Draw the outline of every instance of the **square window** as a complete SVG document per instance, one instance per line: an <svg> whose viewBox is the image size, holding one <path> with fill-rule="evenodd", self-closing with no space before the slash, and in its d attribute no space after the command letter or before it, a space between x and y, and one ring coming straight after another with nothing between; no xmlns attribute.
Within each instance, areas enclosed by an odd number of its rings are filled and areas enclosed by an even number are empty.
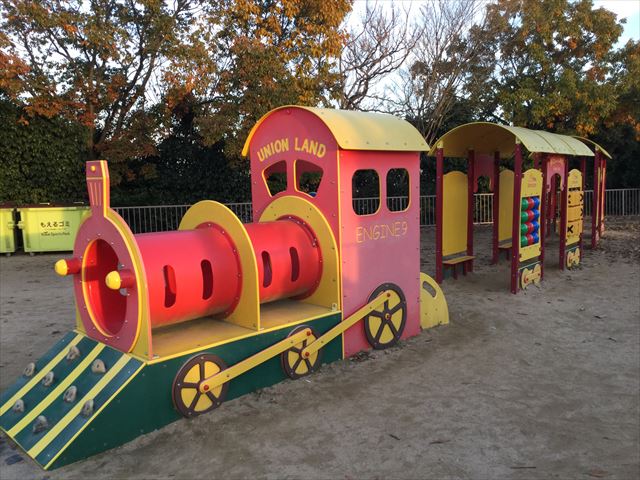
<svg viewBox="0 0 640 480"><path fill-rule="evenodd" d="M274 196L281 192L287 190L287 176L286 163L284 160L276 163L264 170L263 175L268 189L271 196Z"/></svg>
<svg viewBox="0 0 640 480"><path fill-rule="evenodd" d="M310 162L302 160L297 160L295 164L296 183L296 189L300 192L304 193L314 198L319 190L323 175L323 172L322 168Z"/></svg>
<svg viewBox="0 0 640 480"><path fill-rule="evenodd" d="M355 172L352 178L352 206L356 215L370 215L374 214L379 210L380 204L380 181L378 173L372 169L363 169Z"/></svg>
<svg viewBox="0 0 640 480"><path fill-rule="evenodd" d="M405 211L409 205L409 172L403 168L395 168L389 170L386 177L387 195L387 207L391 212Z"/></svg>

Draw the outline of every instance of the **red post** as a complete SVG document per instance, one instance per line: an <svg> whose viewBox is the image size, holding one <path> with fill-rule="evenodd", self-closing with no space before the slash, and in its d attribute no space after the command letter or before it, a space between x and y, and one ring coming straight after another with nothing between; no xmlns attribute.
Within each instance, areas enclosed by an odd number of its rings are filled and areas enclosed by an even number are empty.
<svg viewBox="0 0 640 480"><path fill-rule="evenodd" d="M582 184L583 206L583 212L582 219L584 223L584 217L585 217L584 213L586 207L585 202L586 170L586 157L580 157L580 168L582 176ZM584 246L583 247L584 227L583 223L583 228L579 236L580 261L582 261L583 256L583 252Z"/></svg>
<svg viewBox="0 0 640 480"><path fill-rule="evenodd" d="M594 164L593 177L592 211L592 225L591 248L595 249L597 245L597 236L599 233L598 227L599 215L598 208L599 210L599 198L600 182L598 177L599 167L599 161L600 154L596 148L593 164Z"/></svg>
<svg viewBox="0 0 640 480"><path fill-rule="evenodd" d="M566 239L567 219L568 186L568 172L569 168L568 165L569 161L567 157L564 157L564 184L562 185L560 210L559 253L560 270L565 270Z"/></svg>
<svg viewBox="0 0 640 480"><path fill-rule="evenodd" d="M599 238L603 236L604 230L605 209L606 189L606 172L607 160L605 156L601 154L600 156L601 164L601 181L600 204L600 213L598 226L599 230Z"/></svg>
<svg viewBox="0 0 640 480"><path fill-rule="evenodd" d="M511 272L511 293L516 294L518 290L518 277L519 257L520 235L520 203L522 172L522 150L519 142L515 144L514 155L514 179L513 208L512 213L513 217L512 226Z"/></svg>
<svg viewBox="0 0 640 480"><path fill-rule="evenodd" d="M500 187L499 180L499 174L500 152L498 151L494 153L493 178L493 203L492 207L493 223L493 249L492 264L498 263L499 257L499 191Z"/></svg>
<svg viewBox="0 0 640 480"><path fill-rule="evenodd" d="M543 180L540 210L542 216L546 212L547 204L547 188L548 166L548 155L544 154L541 160L542 164L542 182ZM539 233L541 253L540 252L541 281L544 277L545 237L546 226L544 216L539 223L540 227L540 231Z"/></svg>
<svg viewBox="0 0 640 480"><path fill-rule="evenodd" d="M436 279L437 283L442 283L443 279L443 260L442 256L443 228L443 164L444 158L443 149L439 147L436 153Z"/></svg>
<svg viewBox="0 0 640 480"><path fill-rule="evenodd" d="M469 150L468 155L468 169L467 173L468 181L468 197L467 240L467 249L466 251L468 256L473 256L474 246L473 240L474 212L475 214L474 203L475 177L475 153L473 150ZM473 260L469 260L467 271L472 273L473 269Z"/></svg>

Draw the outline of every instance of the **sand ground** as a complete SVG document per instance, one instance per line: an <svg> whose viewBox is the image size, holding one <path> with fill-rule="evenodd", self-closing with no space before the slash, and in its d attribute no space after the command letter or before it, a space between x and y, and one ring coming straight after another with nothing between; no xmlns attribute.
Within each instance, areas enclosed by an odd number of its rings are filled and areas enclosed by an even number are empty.
<svg viewBox="0 0 640 480"><path fill-rule="evenodd" d="M428 331L387 351L371 353L329 365L307 378L283 383L227 403L214 412L190 421L179 421L117 449L52 472L44 472L2 437L0 441L0 479L110 478L303 478L307 479L442 478L498 479L601 478L640 478L640 220L611 220L600 249L586 252L582 268L569 272L559 272L556 245L552 240L544 284L515 296L508 292L508 264L503 261L499 266L489 266L489 228L476 228L476 249L479 257L474 274L457 281L447 280L443 287L449 303L451 325ZM33 360L73 326L72 283L56 277L51 268L57 255L20 256L0 259L0 388L5 388ZM433 229L423 229L423 271L433 272Z"/></svg>

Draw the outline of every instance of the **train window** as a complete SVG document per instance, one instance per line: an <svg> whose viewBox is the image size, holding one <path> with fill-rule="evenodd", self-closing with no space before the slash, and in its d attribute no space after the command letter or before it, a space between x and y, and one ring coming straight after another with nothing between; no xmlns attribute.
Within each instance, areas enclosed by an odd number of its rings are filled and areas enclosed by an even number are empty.
<svg viewBox="0 0 640 480"><path fill-rule="evenodd" d="M310 162L302 160L297 160L295 163L296 189L300 192L310 195L311 197L315 197L318 191L323 176L323 172L322 168Z"/></svg>
<svg viewBox="0 0 640 480"><path fill-rule="evenodd" d="M386 177L387 195L387 207L391 212L405 211L409 205L409 172L403 168L395 168L389 170Z"/></svg>
<svg viewBox="0 0 640 480"><path fill-rule="evenodd" d="M276 163L264 170L264 178L268 189L271 196L274 196L279 193L287 190L287 176L286 163L284 160Z"/></svg>
<svg viewBox="0 0 640 480"><path fill-rule="evenodd" d="M291 267L292 267L291 274L291 281L294 282L299 278L300 269L300 265L298 253L295 247L290 247Z"/></svg>
<svg viewBox="0 0 640 480"><path fill-rule="evenodd" d="M369 215L374 214L379 210L380 204L380 181L378 173L372 169L363 169L355 172L352 178L352 205L354 212L358 215Z"/></svg>
<svg viewBox="0 0 640 480"><path fill-rule="evenodd" d="M270 286L272 281L272 267L269 253L265 251L261 253L263 264L263 287L266 288Z"/></svg>
<svg viewBox="0 0 640 480"><path fill-rule="evenodd" d="M203 282L203 289L202 296L203 300L207 300L212 296L213 290L213 274L211 262L207 260L202 260L201 265L202 274Z"/></svg>
<svg viewBox="0 0 640 480"><path fill-rule="evenodd" d="M164 279L165 283L165 300L164 304L166 308L168 308L174 305L176 300L176 286L175 273L173 268L166 264L163 268Z"/></svg>

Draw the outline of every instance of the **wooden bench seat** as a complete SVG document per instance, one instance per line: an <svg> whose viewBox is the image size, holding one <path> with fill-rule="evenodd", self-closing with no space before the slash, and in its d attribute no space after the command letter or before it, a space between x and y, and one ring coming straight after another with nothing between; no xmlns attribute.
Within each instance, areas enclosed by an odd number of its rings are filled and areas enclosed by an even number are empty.
<svg viewBox="0 0 640 480"><path fill-rule="evenodd" d="M448 265L456 265L460 263L475 259L475 256L460 256L462 257L457 257L445 260L443 260L443 264Z"/></svg>
<svg viewBox="0 0 640 480"><path fill-rule="evenodd" d="M509 249L512 247L512 243L510 242L504 242L506 243L499 244L498 247L501 250Z"/></svg>
<svg viewBox="0 0 640 480"><path fill-rule="evenodd" d="M457 265L462 265L462 271L463 275L467 275L467 271L472 271L472 262L475 258L475 256L465 255L455 257L443 260L443 267L445 271L448 268L452 269L453 277L455 279L457 279Z"/></svg>

